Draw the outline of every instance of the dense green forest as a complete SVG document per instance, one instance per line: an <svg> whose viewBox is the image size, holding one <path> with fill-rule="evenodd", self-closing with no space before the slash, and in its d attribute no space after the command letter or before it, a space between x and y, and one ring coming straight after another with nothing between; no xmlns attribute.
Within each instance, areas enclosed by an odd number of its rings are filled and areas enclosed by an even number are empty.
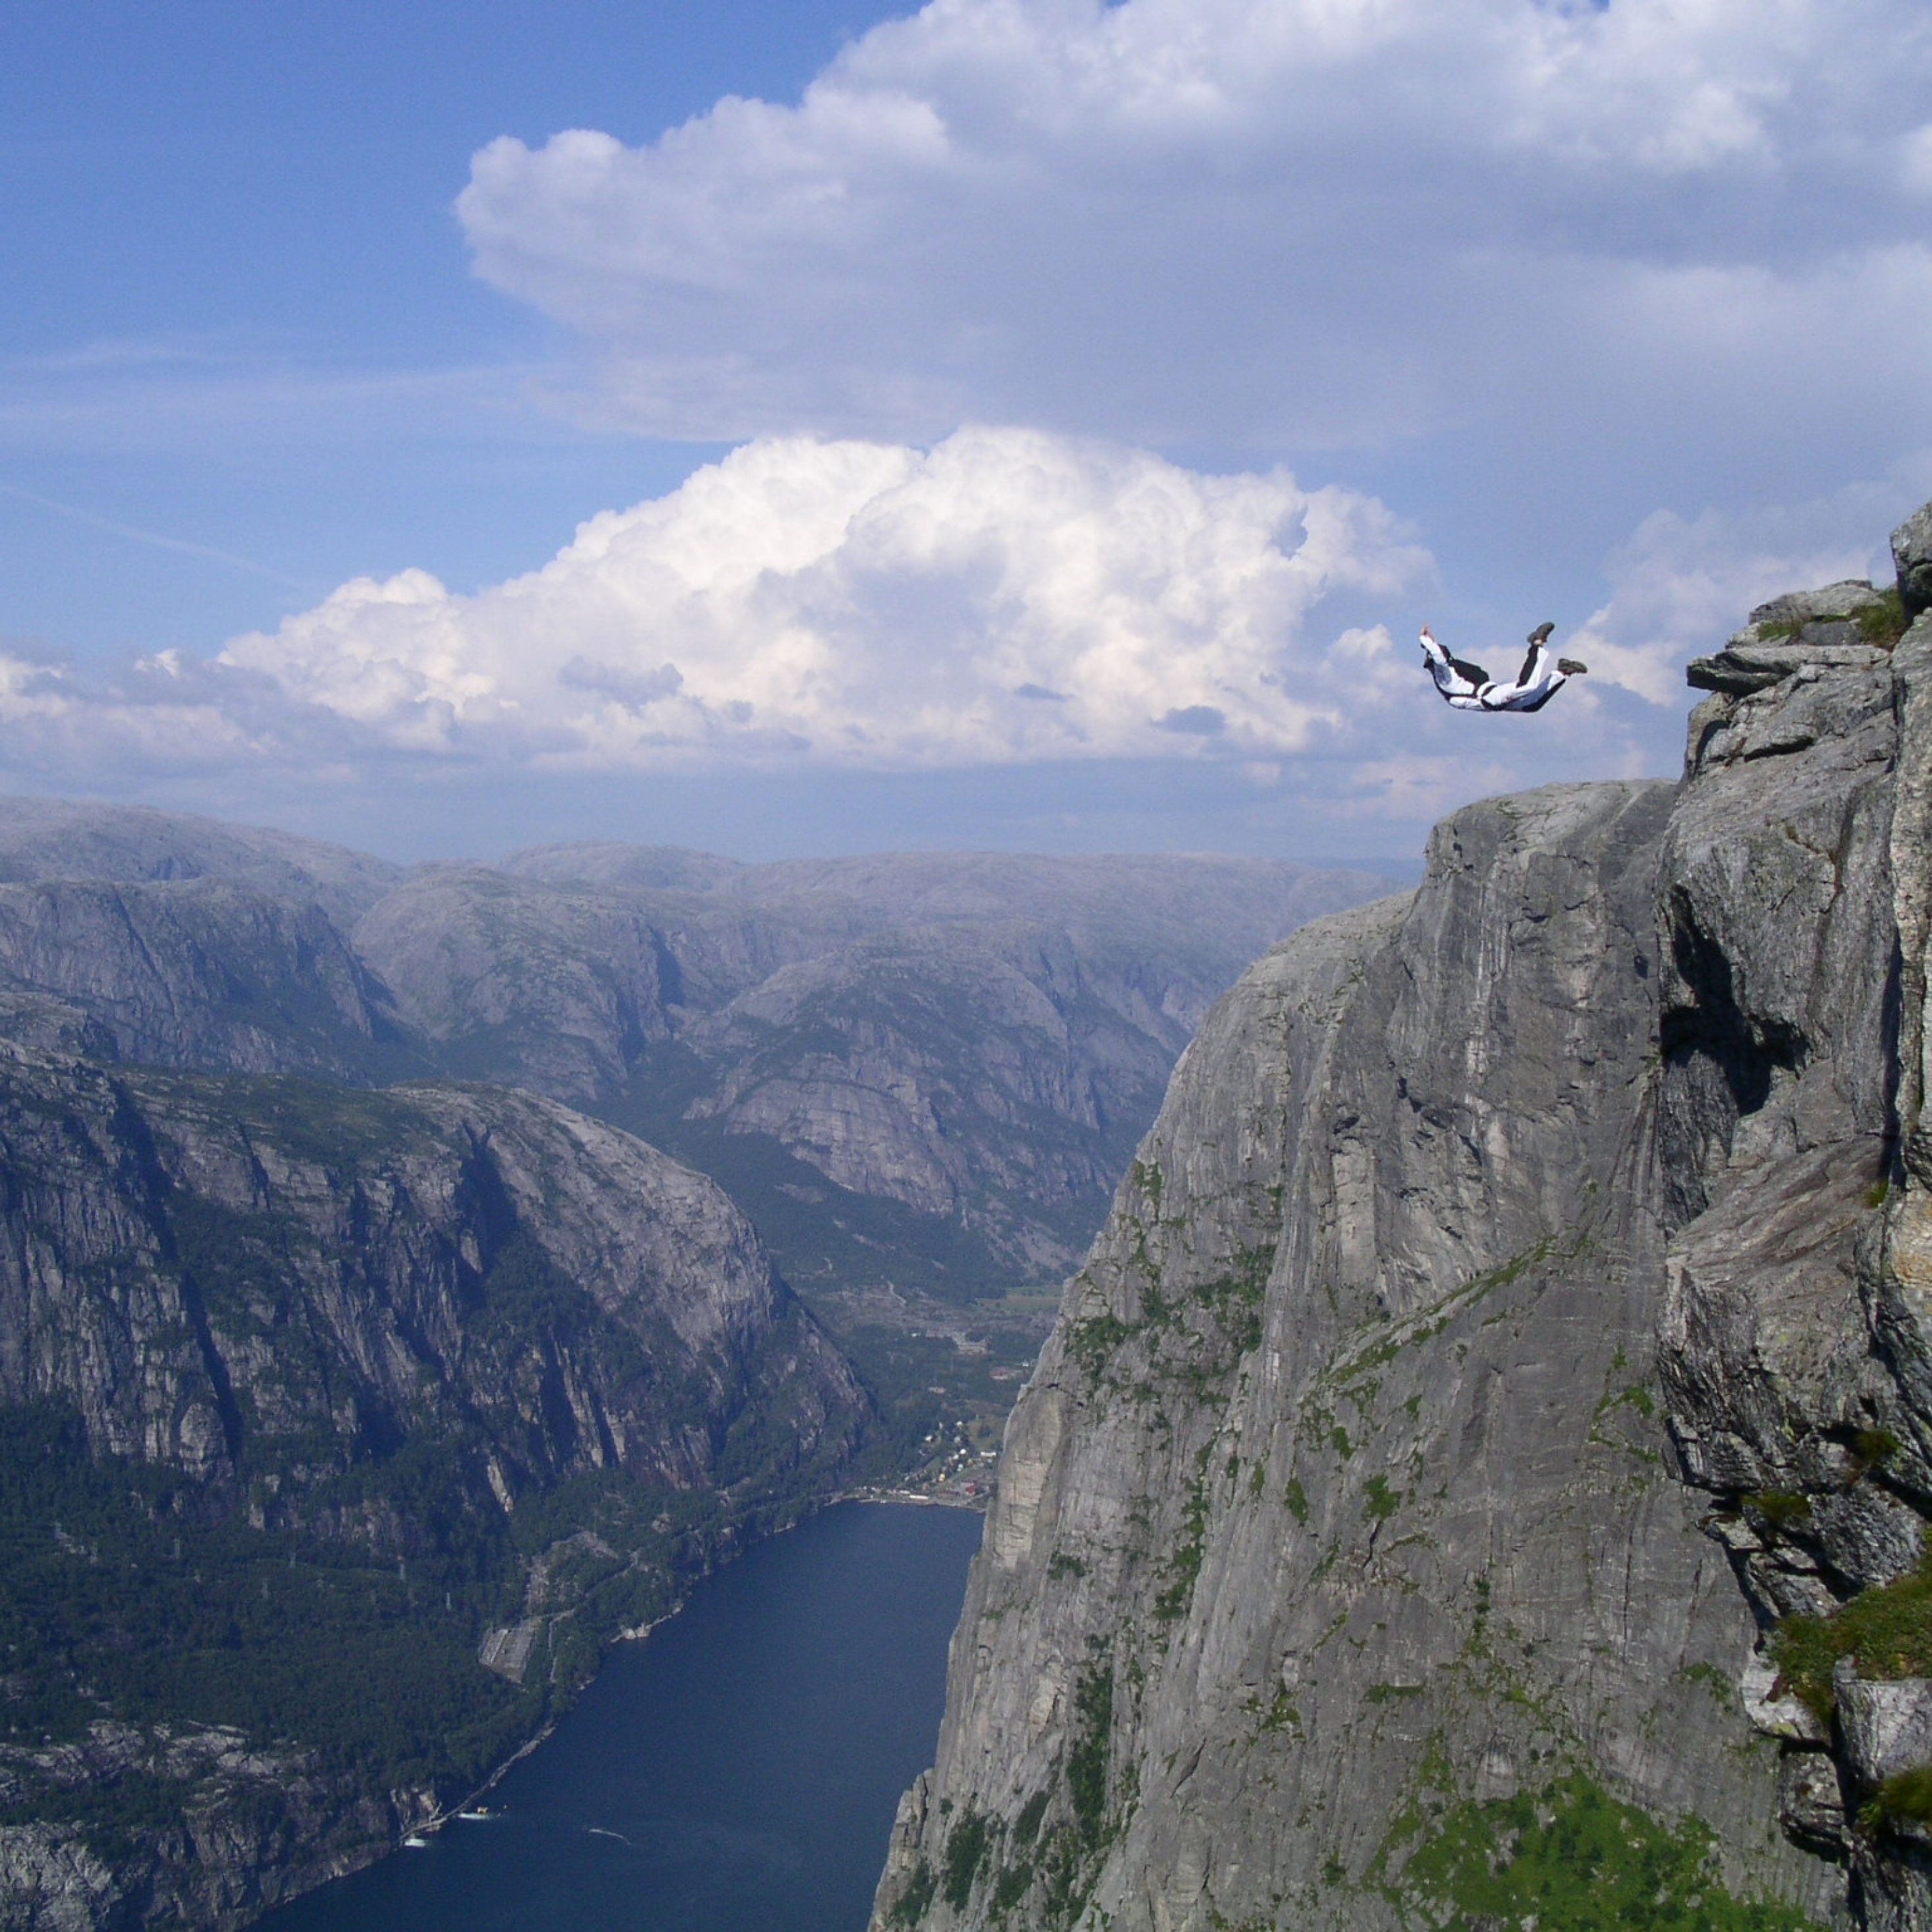
<svg viewBox="0 0 1932 1932"><path fill-rule="evenodd" d="M76 1412L62 1402L0 1408L0 1742L9 1778L0 1822L68 1818L109 1834L166 1824L190 1792L178 1780L74 1784L36 1768L27 1753L82 1737L95 1721L232 1727L326 1774L346 1774L365 1788L431 1790L446 1802L471 1789L587 1681L610 1636L662 1616L742 1529L776 1526L814 1499L808 1481L790 1497L765 1492L735 1520L714 1492L656 1489L614 1470L585 1472L523 1501L513 1516L474 1507L464 1444L406 1444L392 1455L358 1465L310 1497L312 1508L369 1505L410 1524L417 1554L389 1560L347 1541L251 1526L164 1469L124 1456L91 1457ZM526 1567L545 1556L550 1618L518 1687L482 1667L477 1658L484 1633L522 1616Z"/></svg>

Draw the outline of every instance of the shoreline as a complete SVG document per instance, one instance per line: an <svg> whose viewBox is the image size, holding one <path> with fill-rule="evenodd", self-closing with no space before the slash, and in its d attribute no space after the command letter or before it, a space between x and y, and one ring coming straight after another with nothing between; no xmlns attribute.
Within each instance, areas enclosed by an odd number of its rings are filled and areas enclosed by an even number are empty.
<svg viewBox="0 0 1932 1932"><path fill-rule="evenodd" d="M548 1715L538 1730L517 1748L478 1784L459 1799L407 1828L390 1850L403 1850L407 1837L431 1835L478 1804L518 1765L548 1741L574 1706L574 1697L570 1706ZM851 1502L956 1509L984 1515L991 1499L989 1496L968 1497L915 1490L868 1486L840 1492L760 1540L772 1540L791 1532L811 1518L836 1506ZM654 1631L683 1612L689 1601L689 1592L671 1609L648 1622L613 1634L599 1649L599 1672L605 1654L619 1644L644 1643ZM716 1564L692 1580L693 1591L726 1565ZM579 1695L596 1680L595 1674L580 1688ZM742 1547L727 1560L734 1562L745 1552Z"/></svg>

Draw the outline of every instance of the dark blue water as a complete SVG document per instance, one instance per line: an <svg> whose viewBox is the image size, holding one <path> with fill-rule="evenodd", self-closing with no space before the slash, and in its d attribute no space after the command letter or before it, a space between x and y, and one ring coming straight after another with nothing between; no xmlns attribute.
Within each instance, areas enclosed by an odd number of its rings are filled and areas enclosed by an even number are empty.
<svg viewBox="0 0 1932 1932"><path fill-rule="evenodd" d="M945 1652L982 1520L950 1508L845 1504L760 1546L698 1587L685 1610L640 1643L620 1646L560 1730L490 1794L494 1818L450 1822L428 1844L314 1894L260 1922L273 1932L862 1932L899 1793L932 1760L943 1706Z"/></svg>

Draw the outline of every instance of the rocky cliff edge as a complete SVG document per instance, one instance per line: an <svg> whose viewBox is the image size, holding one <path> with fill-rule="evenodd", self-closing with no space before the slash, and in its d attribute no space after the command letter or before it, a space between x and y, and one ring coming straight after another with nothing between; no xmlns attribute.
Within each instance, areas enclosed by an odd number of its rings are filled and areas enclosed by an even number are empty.
<svg viewBox="0 0 1932 1932"><path fill-rule="evenodd" d="M1438 827L1417 893L1318 922L1276 948L1217 1008L1190 1052L1010 1426L995 1505L955 1644L938 1761L904 1801L874 1927L1372 1928L1408 1924L1778 1927L1839 1916L1900 1932L1932 1923L1932 1582L1921 1554L1932 1505L1932 1140L1922 1125L1932 831L1932 506L1898 536L1900 593L1849 583L1775 602L1690 677L1702 688L1682 783L1558 787L1468 807Z"/></svg>

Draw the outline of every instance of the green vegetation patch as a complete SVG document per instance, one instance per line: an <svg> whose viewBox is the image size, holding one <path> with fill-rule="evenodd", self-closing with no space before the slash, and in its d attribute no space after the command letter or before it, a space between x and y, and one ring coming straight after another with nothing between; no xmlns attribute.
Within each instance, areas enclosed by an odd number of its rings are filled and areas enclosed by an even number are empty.
<svg viewBox="0 0 1932 1932"><path fill-rule="evenodd" d="M888 1922L896 1926L912 1927L923 1918L938 1893L938 1878L930 1862L922 1858L917 1864L905 1889L890 1912Z"/></svg>
<svg viewBox="0 0 1932 1932"><path fill-rule="evenodd" d="M1082 1674L1075 1691L1076 1738L1067 1758L1066 1778L1076 1822L1088 1848L1096 1850L1105 1842L1113 1712L1114 1685L1112 1669L1105 1664Z"/></svg>
<svg viewBox="0 0 1932 1932"><path fill-rule="evenodd" d="M1001 1868L994 1886L991 1901L994 1916L1003 1918L1013 1909L1030 1889L1035 1874L1031 1862L1022 1859L1017 1864Z"/></svg>
<svg viewBox="0 0 1932 1932"><path fill-rule="evenodd" d="M296 1160L310 1161L332 1172L340 1172L363 1158L394 1155L398 1150L442 1138L440 1131L430 1117L400 1095L346 1087L293 1075L228 1076L221 1082L225 1105L244 1120L250 1129Z"/></svg>
<svg viewBox="0 0 1932 1932"><path fill-rule="evenodd" d="M1856 624L1864 642L1888 650L1904 635L1907 623L1900 596L1895 586L1881 592L1874 602L1861 605L1856 611L1828 613L1811 618L1786 618L1772 620L1754 627L1758 640L1763 643L1796 641L1808 624L1849 621Z"/></svg>
<svg viewBox="0 0 1932 1932"><path fill-rule="evenodd" d="M1860 1474L1881 1465L1898 1453L1902 1445L1898 1436L1883 1427L1862 1427L1853 1432L1849 1444L1858 1463Z"/></svg>
<svg viewBox="0 0 1932 1932"><path fill-rule="evenodd" d="M497 1762L541 1720L548 1686L533 1660L531 1689L519 1690L478 1667L475 1655L481 1630L511 1618L508 1552L500 1523L452 1516L446 1546L400 1562L352 1546L176 1512L176 1478L130 1458L89 1458L80 1418L64 1405L48 1402L0 1409L0 1648L10 1666L0 1737L32 1746L76 1736L106 1712L138 1724L193 1718L315 1754L324 1769L360 1772L386 1784L460 1786ZM664 1578L626 1578L622 1615L668 1608Z"/></svg>
<svg viewBox="0 0 1932 1932"><path fill-rule="evenodd" d="M1620 1408L1629 1408L1647 1420L1655 1418L1657 1404L1649 1390L1642 1384L1633 1384L1606 1394L1598 1404L1594 1415L1598 1420Z"/></svg>
<svg viewBox="0 0 1932 1932"><path fill-rule="evenodd" d="M1392 1489L1384 1477L1378 1474L1369 1478L1366 1486L1366 1514L1375 1521L1385 1520L1396 1514L1404 1501L1402 1492Z"/></svg>
<svg viewBox="0 0 1932 1932"><path fill-rule="evenodd" d="M1156 1598L1153 1612L1160 1621L1172 1622L1183 1616L1189 1606L1202 1564L1208 1507L1204 1483L1198 1480L1190 1487L1184 1535L1170 1558L1166 1573L1168 1584Z"/></svg>
<svg viewBox="0 0 1932 1932"><path fill-rule="evenodd" d="M1426 1904L1437 1932L1808 1932L1813 1922L1794 1908L1772 1900L1736 1898L1722 1882L1716 1861L1714 1834L1695 1816L1672 1826L1616 1798L1580 1773L1562 1780L1541 1793L1454 1807L1406 1863L1400 1892Z"/></svg>
<svg viewBox="0 0 1932 1932"><path fill-rule="evenodd" d="M1908 624L1900 595L1895 585L1882 592L1876 602L1862 608L1856 614L1856 621L1866 641L1882 648L1892 648L1903 636Z"/></svg>
<svg viewBox="0 0 1932 1932"><path fill-rule="evenodd" d="M1137 1324L1128 1324L1109 1312L1073 1322L1066 1330L1067 1350L1090 1376L1097 1374L1109 1358L1127 1340L1139 1331Z"/></svg>
<svg viewBox="0 0 1932 1932"><path fill-rule="evenodd" d="M1832 1670L1840 1658L1854 1658L1861 1676L1877 1681L1932 1676L1932 1562L1922 1561L1918 1570L1889 1584L1866 1589L1829 1617L1795 1616L1786 1618L1774 1630L1771 1646L1782 1685L1822 1720L1828 1721L1834 1705Z"/></svg>
<svg viewBox="0 0 1932 1932"><path fill-rule="evenodd" d="M1011 1837L1014 1846L1023 1850L1030 1846L1039 1834L1048 1808L1048 1796L1044 1790L1034 1794L1015 1820Z"/></svg>
<svg viewBox="0 0 1932 1932"><path fill-rule="evenodd" d="M1378 1682L1369 1686L1364 1694L1364 1701L1371 1705L1379 1705L1394 1701L1419 1696L1424 1694L1424 1686Z"/></svg>
<svg viewBox="0 0 1932 1932"><path fill-rule="evenodd" d="M1932 1766L1910 1768L1884 1780L1862 1810L1861 1821L1869 1827L1883 1823L1908 1823L1923 1828L1932 1827Z"/></svg>
<svg viewBox="0 0 1932 1932"><path fill-rule="evenodd" d="M952 1828L947 1836L944 1861L943 1894L948 1904L956 1911L964 1911L970 1902L973 1888L986 1858L992 1838L992 1821L988 1816L970 1808Z"/></svg>
<svg viewBox="0 0 1932 1932"><path fill-rule="evenodd" d="M1809 1520L1812 1513L1811 1499L1802 1492L1766 1490L1751 1492L1743 1498L1746 1510L1773 1528L1781 1529Z"/></svg>
<svg viewBox="0 0 1932 1932"><path fill-rule="evenodd" d="M1157 1163L1144 1163L1137 1159L1132 1164L1130 1172L1132 1184L1136 1191L1144 1196L1156 1217L1160 1214L1164 1184L1163 1177Z"/></svg>

